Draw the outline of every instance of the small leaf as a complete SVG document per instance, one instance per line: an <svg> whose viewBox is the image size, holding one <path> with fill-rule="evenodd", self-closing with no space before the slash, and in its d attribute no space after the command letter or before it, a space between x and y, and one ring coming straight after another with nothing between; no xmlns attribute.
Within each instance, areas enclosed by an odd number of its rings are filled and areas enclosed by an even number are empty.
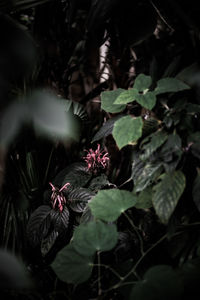
<svg viewBox="0 0 200 300"><path fill-rule="evenodd" d="M145 152L139 157L143 160L145 160L150 157L153 153L155 151L167 140L168 136L166 133L167 132L159 131L157 132L152 134L144 139L142 142L141 149Z"/></svg>
<svg viewBox="0 0 200 300"><path fill-rule="evenodd" d="M100 190L97 194L88 205L91 209L93 215L97 218L110 222L117 220L118 217L125 211L129 208L135 205L135 204L137 200L135 196L130 192L124 190L112 189L110 190Z"/></svg>
<svg viewBox="0 0 200 300"><path fill-rule="evenodd" d="M78 226L75 230L73 237L74 249L82 255L91 255L95 254L96 251L108 251L112 249L116 244L118 239L118 235L116 225L114 224L106 224L100 221L94 222L94 221L86 224L82 224Z"/></svg>
<svg viewBox="0 0 200 300"><path fill-rule="evenodd" d="M156 95L154 91L149 91L143 94L140 94L136 95L135 100L143 107L147 109L152 110L156 103Z"/></svg>
<svg viewBox="0 0 200 300"><path fill-rule="evenodd" d="M65 246L62 250L58 252L55 259L51 265L52 267L59 279L63 281L68 283L79 284L88 280L91 275L93 266L93 257L91 256L83 256L81 255L74 249L73 244L68 244L70 245Z"/></svg>
<svg viewBox="0 0 200 300"><path fill-rule="evenodd" d="M180 171L176 171L170 174L166 173L161 175L160 178L161 181L156 185L153 187L154 192L152 200L154 208L162 223L166 224L171 216L185 188L185 178L184 174Z"/></svg>
<svg viewBox="0 0 200 300"><path fill-rule="evenodd" d="M144 74L140 74L136 77L133 88L136 89L140 92L145 90L149 88L152 82L151 76L148 76Z"/></svg>
<svg viewBox="0 0 200 300"><path fill-rule="evenodd" d="M92 140L92 143L106 137L111 134L112 134L113 129L114 125L115 122L123 116L124 115L120 115L116 116L110 119L103 124L103 125L95 135Z"/></svg>
<svg viewBox="0 0 200 300"><path fill-rule="evenodd" d="M193 197L193 200L196 205L197 208L200 212L200 174L198 173L194 181L192 193Z"/></svg>
<svg viewBox="0 0 200 300"><path fill-rule="evenodd" d="M113 136L117 144L120 149L127 145L137 141L142 135L142 130L143 124L142 119L141 117L133 118L130 116L125 116L115 122L113 130Z"/></svg>
<svg viewBox="0 0 200 300"><path fill-rule="evenodd" d="M162 78L157 82L157 86L154 91L156 95L157 95L170 92L177 92L190 89L190 87L181 81L175 78Z"/></svg>
<svg viewBox="0 0 200 300"><path fill-rule="evenodd" d="M126 107L127 106L123 104L123 105L114 104L116 98L125 90L120 88L112 91L106 91L101 93L101 109L105 110L107 112L113 113L117 113L123 111Z"/></svg>
<svg viewBox="0 0 200 300"><path fill-rule="evenodd" d="M105 188L105 187L110 185L110 181L109 183L107 176L105 174L101 174L101 175L96 177L91 180L89 187L90 190L93 191L97 192L99 190Z"/></svg>
<svg viewBox="0 0 200 300"><path fill-rule="evenodd" d="M128 89L130 90L126 90L121 93L120 94L116 99L114 103L115 104L126 104L134 101L135 100L137 95L138 95L138 91L135 89Z"/></svg>

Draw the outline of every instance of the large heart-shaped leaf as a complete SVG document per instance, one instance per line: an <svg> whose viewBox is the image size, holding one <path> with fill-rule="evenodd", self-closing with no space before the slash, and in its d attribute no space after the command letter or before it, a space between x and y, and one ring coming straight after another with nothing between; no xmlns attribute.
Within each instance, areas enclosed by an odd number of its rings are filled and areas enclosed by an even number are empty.
<svg viewBox="0 0 200 300"><path fill-rule="evenodd" d="M110 250L116 245L118 237L117 229L115 224L106 224L100 221L95 222L95 221L86 224L82 224L76 228L76 229L73 236L74 247L76 251L83 255L92 255L97 251L106 251Z"/></svg>
<svg viewBox="0 0 200 300"><path fill-rule="evenodd" d="M132 118L130 115L121 118L117 121L115 122L113 130L113 136L117 144L120 149L127 145L137 141L142 135L142 132L143 122L141 117Z"/></svg>
<svg viewBox="0 0 200 300"><path fill-rule="evenodd" d="M154 208L162 223L166 224L171 216L184 190L186 182L184 174L180 171L176 171L172 173L165 173L160 176L160 182L153 187L154 192L152 200Z"/></svg>
<svg viewBox="0 0 200 300"><path fill-rule="evenodd" d="M125 211L129 208L135 205L136 201L137 201L135 196L130 192L124 190L112 189L110 190L102 190L97 193L97 194L88 205L91 209L93 215L97 218L101 219L105 221L114 221Z"/></svg>
<svg viewBox="0 0 200 300"><path fill-rule="evenodd" d="M91 256L84 256L79 253L74 249L73 244L68 244L70 245L65 246L62 250L58 252L55 259L51 265L51 266L60 280L61 280L68 283L79 284L88 280L91 275L93 266L93 257Z"/></svg>

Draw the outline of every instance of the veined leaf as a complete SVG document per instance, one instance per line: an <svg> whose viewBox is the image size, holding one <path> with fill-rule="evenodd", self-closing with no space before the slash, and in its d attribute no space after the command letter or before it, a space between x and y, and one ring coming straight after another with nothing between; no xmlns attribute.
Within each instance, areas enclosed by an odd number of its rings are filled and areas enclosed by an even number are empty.
<svg viewBox="0 0 200 300"><path fill-rule="evenodd" d="M137 95L138 95L138 90L134 89L128 89L130 90L126 90L121 93L120 94L116 99L114 103L115 104L126 104L131 102L135 100Z"/></svg>
<svg viewBox="0 0 200 300"><path fill-rule="evenodd" d="M156 103L156 95L154 91L148 91L148 92L141 94L136 95L135 100L143 107L147 109L152 110Z"/></svg>
<svg viewBox="0 0 200 300"><path fill-rule="evenodd" d="M81 223L85 224L89 222L94 220L94 216L92 214L90 207L87 205L84 210L81 216L80 221L80 225Z"/></svg>
<svg viewBox="0 0 200 300"><path fill-rule="evenodd" d="M156 131L157 131L158 127L159 127L159 123L157 119L153 118L149 117L151 118L149 118L145 120L144 119L142 134L144 136L146 136Z"/></svg>
<svg viewBox="0 0 200 300"><path fill-rule="evenodd" d="M134 180L134 191L136 192L140 192L142 191L158 178L158 177L161 173L163 169L161 163L147 163L142 170L142 171L138 177Z"/></svg>
<svg viewBox="0 0 200 300"><path fill-rule="evenodd" d="M137 201L135 205L136 208L141 209L147 209L151 207L152 207L152 200L153 192L151 187L147 187L145 190L141 191L137 197Z"/></svg>
<svg viewBox="0 0 200 300"><path fill-rule="evenodd" d="M68 196L67 197L70 204L69 205L72 210L76 212L81 213L84 211L85 207L90 199L96 194L93 193L89 190L85 188L78 188L73 190L68 194Z"/></svg>
<svg viewBox="0 0 200 300"><path fill-rule="evenodd" d="M142 142L141 149L145 152L140 156L142 160L145 160L150 157L153 153L155 151L167 140L168 136L166 133L167 132L159 131L157 132L152 134L144 139Z"/></svg>
<svg viewBox="0 0 200 300"><path fill-rule="evenodd" d="M180 171L176 171L168 175L167 173L161 175L160 178L161 181L156 185L154 186L153 190L154 192L152 200L156 213L159 217L162 223L166 224L171 216L185 188L186 181L185 178L184 174Z"/></svg>
<svg viewBox="0 0 200 300"><path fill-rule="evenodd" d="M62 233L64 230L65 232L68 227L69 221L69 211L67 207L65 205L64 208L62 212L61 212L58 210L56 210L52 209L50 213L51 221L53 225L55 230L59 232L57 233Z"/></svg>
<svg viewBox="0 0 200 300"><path fill-rule="evenodd" d="M142 130L143 124L142 119L141 117L133 118L130 116L126 116L119 119L119 120L115 122L113 130L113 136L117 144L120 149L127 145L137 141L142 135Z"/></svg>
<svg viewBox="0 0 200 300"><path fill-rule="evenodd" d="M148 76L144 74L140 74L136 77L133 88L138 90L140 92L145 90L149 88L152 82L151 76Z"/></svg>
<svg viewBox="0 0 200 300"><path fill-rule="evenodd" d="M106 91L101 93L101 108L107 112L113 113L117 113L123 111L126 107L126 105L122 104L123 105L115 104L114 103L116 99L116 98L125 90L120 88L112 91Z"/></svg>
<svg viewBox="0 0 200 300"><path fill-rule="evenodd" d="M49 251L50 251L55 243L56 240L58 236L58 232L54 230L46 237L47 238L42 239L41 246L41 250L42 256L43 256L47 255Z"/></svg>
<svg viewBox="0 0 200 300"><path fill-rule="evenodd" d="M91 255L95 254L96 251L108 251L112 249L116 244L118 239L118 235L116 225L114 224L106 224L100 221L93 221L86 224L82 224L78 226L75 230L73 237L73 242L75 250L82 255Z"/></svg>
<svg viewBox="0 0 200 300"><path fill-rule="evenodd" d="M143 171L144 167L145 167L145 163L140 159L140 152L136 151L133 151L132 156L132 172L131 177L133 178L133 182L137 182L136 181L139 177Z"/></svg>
<svg viewBox="0 0 200 300"><path fill-rule="evenodd" d="M91 275L93 266L93 257L91 256L84 256L79 253L74 249L73 244L68 244L70 245L65 246L62 250L58 252L55 259L51 265L56 274L59 278L61 280L68 283L79 284L88 280Z"/></svg>
<svg viewBox="0 0 200 300"><path fill-rule="evenodd" d="M170 92L177 92L190 89L190 87L181 81L175 78L162 78L157 82L157 86L154 91L156 95L157 95Z"/></svg>
<svg viewBox="0 0 200 300"><path fill-rule="evenodd" d="M92 213L95 217L105 221L111 222L117 220L118 217L125 211L129 208L135 205L136 201L137 201L135 196L130 192L124 190L112 189L110 190L100 190L97 194L88 205L91 209Z"/></svg>
<svg viewBox="0 0 200 300"><path fill-rule="evenodd" d="M124 115L119 115L117 116L112 118L105 122L103 125L95 135L92 140L92 143L106 137L111 134L112 134L113 129L114 125L115 122L123 116Z"/></svg>

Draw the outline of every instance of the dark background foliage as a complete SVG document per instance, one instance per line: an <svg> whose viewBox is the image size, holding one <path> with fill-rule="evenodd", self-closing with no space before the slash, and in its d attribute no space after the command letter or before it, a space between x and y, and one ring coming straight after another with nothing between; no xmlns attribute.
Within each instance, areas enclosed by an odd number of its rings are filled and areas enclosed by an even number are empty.
<svg viewBox="0 0 200 300"><path fill-rule="evenodd" d="M51 93L60 99L70 99L66 110L73 115L73 121L77 124L78 140L70 139L59 141L41 136L31 125L32 121L26 120L27 126L21 126L19 131L11 137L11 143L0 143L0 242L1 248L13 253L23 260L34 282L34 288L28 285L28 290L16 290L12 282L7 285L8 290L1 293L17 299L97 299L97 277L95 267L90 281L74 287L59 280L49 266L58 251L70 240L73 230L79 223L79 213L83 212L84 202L89 200L95 192L101 189L120 188L132 191L134 182L130 179L133 149L129 146L119 150L111 134L103 134L102 146L108 151L110 158L109 168L106 172L106 177L101 177L100 184L92 180L80 163L85 154L84 149L91 148L91 141L99 131L104 121L118 118L118 114L107 112L101 109L101 93L107 90L132 88L135 78L142 73L150 75L153 81L152 89L160 78L177 76L193 89L170 97L167 104L176 111L164 121L170 133L175 129L181 134L184 151L188 153L179 163L186 177L187 186L184 192L184 199L179 203L168 225L161 224L152 209L145 210L133 208L127 212L143 234L144 244L146 250L165 234L172 237L170 241L165 240L144 259L137 271L141 279L149 268L158 264L167 264L173 267L194 268L196 273L184 273L186 277L192 277L191 281L185 280L185 298L189 300L198 284L199 266L199 182L197 175L199 171L200 158L198 134L192 148L186 138L194 131L199 131L199 110L192 111L191 119L186 119L182 109L184 99L199 106L199 91L200 10L197 1L169 0L123 0L37 0L0 0L0 117L2 121L9 106L16 101L28 98L38 89ZM113 251L103 253L102 258L105 264L121 265L122 273L127 271L127 266L123 263L131 259L135 261L140 257L138 234L130 231L127 219L121 216L118 223L120 234L119 242ZM65 233L65 221L48 208L50 196L49 180L61 187L66 179L74 180L74 187L78 186L82 205L78 206L69 203L65 217L70 225ZM26 233L31 214L43 205L44 221L38 230L41 238L36 246L32 247L30 240L31 232ZM133 105L128 105L124 111L128 114L163 121L165 116L163 107L158 106L152 111ZM125 299L127 290L125 289L110 291L99 299ZM115 282L110 273L103 270L103 284L106 289ZM13 122L18 112L14 109L8 122L8 129ZM39 243L48 249L48 255L42 256ZM72 188L67 195L72 200L77 197ZM52 242L45 244L47 233L51 232ZM6 132L0 132L0 138L6 136ZM53 237L56 233L59 237L56 243ZM192 189L194 201L190 201ZM161 100L165 105L165 94ZM56 232L50 229L60 227ZM174 126L169 124L173 118ZM88 213L85 218L92 218Z"/></svg>

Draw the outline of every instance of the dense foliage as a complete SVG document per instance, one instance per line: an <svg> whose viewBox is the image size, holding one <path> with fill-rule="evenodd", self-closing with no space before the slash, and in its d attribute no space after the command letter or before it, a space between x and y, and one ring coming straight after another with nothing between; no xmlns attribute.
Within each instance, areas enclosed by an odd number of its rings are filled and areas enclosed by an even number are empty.
<svg viewBox="0 0 200 300"><path fill-rule="evenodd" d="M0 2L0 231L0 267L2 296L17 299L128 299L140 300L199 299L200 267L200 138L199 66L200 26L196 1L181 1L115 0L104 1L52 0L21 0L5 1Z"/></svg>

